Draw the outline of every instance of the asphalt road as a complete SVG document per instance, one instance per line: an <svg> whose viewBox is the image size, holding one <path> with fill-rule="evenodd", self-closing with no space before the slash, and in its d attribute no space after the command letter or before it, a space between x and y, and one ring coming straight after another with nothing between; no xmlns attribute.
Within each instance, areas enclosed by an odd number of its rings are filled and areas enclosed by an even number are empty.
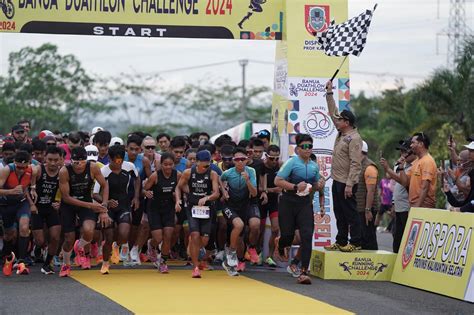
<svg viewBox="0 0 474 315"><path fill-rule="evenodd" d="M272 271L261 268L250 268L244 275L253 279L287 290L307 296L359 314L474 314L474 304L427 292L387 282L338 281L313 278L313 286L303 286L296 284L295 279L291 277L283 270ZM28 276L14 276L8 277L0 276L0 314L97 314L129 314L129 311L106 297L69 278L63 279L56 276L47 276L40 274L40 266L32 266L32 273ZM380 249L389 249L391 240L390 234L379 234Z"/></svg>

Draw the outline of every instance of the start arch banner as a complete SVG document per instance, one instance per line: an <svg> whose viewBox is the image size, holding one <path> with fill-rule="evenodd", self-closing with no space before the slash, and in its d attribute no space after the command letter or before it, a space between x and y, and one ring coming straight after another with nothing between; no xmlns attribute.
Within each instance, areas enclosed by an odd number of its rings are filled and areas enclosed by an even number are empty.
<svg viewBox="0 0 474 315"><path fill-rule="evenodd" d="M284 0L0 0L0 32L12 32L81 35L110 36L149 37L199 38L278 40L282 39L283 17L283 6Z"/></svg>

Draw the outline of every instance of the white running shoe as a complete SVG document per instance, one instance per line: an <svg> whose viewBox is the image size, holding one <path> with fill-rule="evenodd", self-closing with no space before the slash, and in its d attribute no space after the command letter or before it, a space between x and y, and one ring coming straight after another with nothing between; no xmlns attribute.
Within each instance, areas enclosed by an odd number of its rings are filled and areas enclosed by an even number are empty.
<svg viewBox="0 0 474 315"><path fill-rule="evenodd" d="M214 261L220 263L224 261L225 257L225 251L221 250L223 251L219 251L216 255Z"/></svg>
<svg viewBox="0 0 474 315"><path fill-rule="evenodd" d="M231 267L237 267L238 263L238 260L236 251L235 250L233 251L229 251L229 252L226 256L227 264Z"/></svg>
<svg viewBox="0 0 474 315"><path fill-rule="evenodd" d="M130 252L130 257L133 265L141 265L141 262L139 257L138 248L137 246L134 246Z"/></svg>
<svg viewBox="0 0 474 315"><path fill-rule="evenodd" d="M129 245L127 244L122 244L121 246L120 253L119 258L120 256L120 261L125 262L129 257Z"/></svg>

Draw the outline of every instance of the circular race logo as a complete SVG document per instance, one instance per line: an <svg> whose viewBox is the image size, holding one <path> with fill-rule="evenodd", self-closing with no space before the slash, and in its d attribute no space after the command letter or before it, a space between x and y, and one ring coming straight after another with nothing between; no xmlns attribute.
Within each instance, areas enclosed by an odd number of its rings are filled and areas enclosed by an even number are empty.
<svg viewBox="0 0 474 315"><path fill-rule="evenodd" d="M313 109L307 115L303 123L305 131L309 134L318 139L324 139L331 135L334 131L335 127L330 117L325 113L319 110Z"/></svg>

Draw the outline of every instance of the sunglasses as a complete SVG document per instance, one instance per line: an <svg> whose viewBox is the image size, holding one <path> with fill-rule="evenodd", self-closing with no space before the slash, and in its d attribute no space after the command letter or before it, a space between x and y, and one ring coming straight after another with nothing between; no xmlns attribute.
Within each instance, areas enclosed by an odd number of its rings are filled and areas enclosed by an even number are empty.
<svg viewBox="0 0 474 315"><path fill-rule="evenodd" d="M247 158L241 157L239 158L233 158L233 161L236 162L243 162L247 160Z"/></svg>
<svg viewBox="0 0 474 315"><path fill-rule="evenodd" d="M274 157L268 156L268 159L272 161L278 161L279 159L279 157Z"/></svg>
<svg viewBox="0 0 474 315"><path fill-rule="evenodd" d="M299 145L300 148L304 150L313 149L313 145L311 144L302 144L304 145Z"/></svg>
<svg viewBox="0 0 474 315"><path fill-rule="evenodd" d="M262 131L258 132L258 135L261 136L268 136L271 134L269 132L265 131Z"/></svg>
<svg viewBox="0 0 474 315"><path fill-rule="evenodd" d="M155 150L156 148L156 146L145 146L145 149L150 150Z"/></svg>
<svg viewBox="0 0 474 315"><path fill-rule="evenodd" d="M98 156L99 154L100 153L93 151L87 152L87 155L90 156Z"/></svg>
<svg viewBox="0 0 474 315"><path fill-rule="evenodd" d="M84 164L88 161L86 160L71 160L71 164L76 165Z"/></svg>

